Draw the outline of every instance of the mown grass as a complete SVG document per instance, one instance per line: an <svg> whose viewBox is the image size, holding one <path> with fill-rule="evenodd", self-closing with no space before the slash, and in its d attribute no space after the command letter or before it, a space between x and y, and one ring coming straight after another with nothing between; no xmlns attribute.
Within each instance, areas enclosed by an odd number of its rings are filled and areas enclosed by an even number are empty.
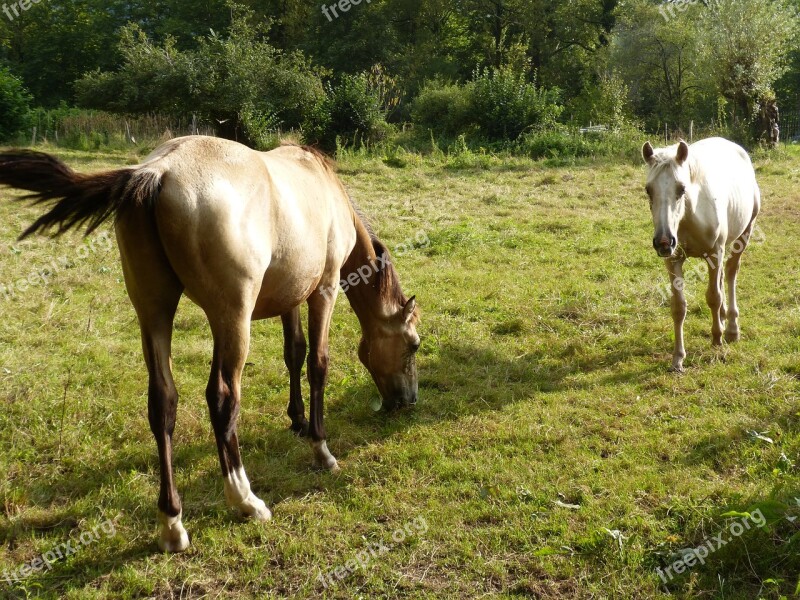
<svg viewBox="0 0 800 600"><path fill-rule="evenodd" d="M359 327L343 296L334 318L326 419L330 446L343 468L339 476L313 471L309 447L287 430L288 377L283 366L280 323L256 323L244 384L240 437L247 475L276 515L270 524L242 522L226 508L204 396L212 342L201 311L184 301L175 323L174 368L181 399L175 443L176 474L193 547L186 555L168 556L156 552L154 516L158 485L156 451L146 419L146 381L134 313L126 297L116 249L80 239L13 241L38 211L5 201L0 204L0 284L9 284L64 256L71 266L0 304L0 498L0 573L22 564L110 518L117 531L11 587L0 577L0 593L13 598L200 598L301 597L516 598L797 597L800 576L800 471L800 246L800 152L792 149L756 161L765 204L760 223L765 238L745 253L739 287L743 340L719 351L712 349L703 280L690 282L686 374L668 373L672 343L672 320L661 292L667 277L649 242L653 231L642 188L644 168L635 163L541 162L474 154L388 157L344 156L340 174L390 249L413 239L424 241L395 259L406 292L416 294L422 308L419 406L388 417L371 409L377 391L356 357ZM664 586L656 570L674 561L676 551L700 545L743 519L725 513L760 510L768 518ZM393 548L326 590L316 577L339 567L377 541ZM60 152L75 167L88 171L137 161L133 154ZM422 517L429 527L394 545L392 532Z"/></svg>

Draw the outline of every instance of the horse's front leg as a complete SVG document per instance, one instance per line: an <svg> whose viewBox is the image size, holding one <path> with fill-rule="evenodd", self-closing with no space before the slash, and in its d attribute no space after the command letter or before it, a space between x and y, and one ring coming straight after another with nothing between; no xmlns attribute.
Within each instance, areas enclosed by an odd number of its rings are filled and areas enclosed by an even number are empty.
<svg viewBox="0 0 800 600"><path fill-rule="evenodd" d="M680 372L684 371L683 364L686 354L684 343L683 327L687 310L687 306L684 291L685 282L683 278L683 258L669 258L665 262L670 278L672 292L671 301L671 311L674 327L674 347L672 365L672 370L676 372Z"/></svg>
<svg viewBox="0 0 800 600"><path fill-rule="evenodd" d="M717 346L722 344L723 323L722 319L723 309L723 293L722 289L723 275L723 270L722 259L724 256L724 248L718 248L715 255L720 258L709 263L709 280L706 295L706 300L711 312L712 324L712 345Z"/></svg>
<svg viewBox="0 0 800 600"><path fill-rule="evenodd" d="M317 289L308 299L309 313L309 340L310 350L308 358L307 372L310 386L310 417L309 430L315 465L335 472L339 470L338 463L327 447L323 416L324 408L324 392L327 381L329 356L328 338L331 319L336 297L336 293L330 295L322 293ZM335 284L332 289L337 290Z"/></svg>
<svg viewBox="0 0 800 600"><path fill-rule="evenodd" d="M305 409L302 397L301 377L302 373L302 367L307 355L307 345L300 318L300 308L299 306L281 317L284 331L284 360L290 375L290 395L287 412L291 422L290 429L301 436L307 435L309 424L305 416Z"/></svg>

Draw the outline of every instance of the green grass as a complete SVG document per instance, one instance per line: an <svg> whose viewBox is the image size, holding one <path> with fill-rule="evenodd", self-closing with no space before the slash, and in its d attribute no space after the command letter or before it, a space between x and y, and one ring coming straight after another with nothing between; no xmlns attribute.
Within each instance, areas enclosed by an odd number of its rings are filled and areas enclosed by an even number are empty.
<svg viewBox="0 0 800 600"><path fill-rule="evenodd" d="M341 295L333 323L326 420L330 446L344 470L337 476L312 470L310 448L287 430L288 375L283 364L280 323L256 322L244 382L240 437L245 465L254 488L275 512L270 524L243 522L226 508L204 396L211 351L209 329L199 308L183 301L176 320L174 368L181 397L175 441L176 474L192 546L184 555L161 555L156 548L157 453L146 419L146 381L136 320L124 289L116 247L69 238L13 241L38 210L2 201L0 210L0 285L15 281L63 256L71 265L8 301L0 297L0 541L0 572L13 569L111 518L117 535L106 536L12 588L0 577L0 593L15 598L246 598L253 597L562 598L793 598L799 591L800 518L800 285L800 152L793 149L756 161L765 204L760 223L765 239L747 249L739 281L742 341L718 351L710 347L710 320L702 280L689 283L686 374L669 373L673 323L660 293L667 274L650 246L652 230L643 187L644 167L633 163L541 162L474 154L370 158L352 153L340 162L340 174L390 249L414 237L427 242L395 258L406 293L416 294L421 306L420 402L415 410L387 416L370 408L377 391L357 359L358 323ZM657 573L679 549L699 546L739 521L725 512L757 510L770 521L764 528L752 528L664 587ZM375 542L391 543L393 531L422 517L428 525L328 590L317 580ZM60 152L75 167L88 171L137 161L130 155Z"/></svg>

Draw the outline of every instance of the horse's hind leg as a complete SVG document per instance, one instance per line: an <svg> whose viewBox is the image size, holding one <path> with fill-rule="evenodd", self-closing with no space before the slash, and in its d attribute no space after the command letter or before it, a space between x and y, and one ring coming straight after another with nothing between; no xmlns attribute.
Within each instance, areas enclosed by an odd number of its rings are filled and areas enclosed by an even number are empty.
<svg viewBox="0 0 800 600"><path fill-rule="evenodd" d="M228 505L241 511L244 515L264 521L271 519L271 513L263 501L253 494L241 460L237 432L237 421L240 405L241 376L248 350L250 335L250 315L252 311L228 309L221 319L209 318L214 338L214 350L211 373L206 391L206 397L217 444L226 500Z"/></svg>
<svg viewBox="0 0 800 600"><path fill-rule="evenodd" d="M158 447L160 470L160 492L158 501L160 529L159 546L163 551L178 552L188 549L189 544L188 536L182 524L182 505L174 482L172 460L172 438L176 417L178 397L171 370L171 342L174 317L183 288L165 256L154 226L144 214L130 213L117 223L117 234L127 290L138 316L141 332L143 352L149 375L148 398L148 415L150 426Z"/></svg>
<svg viewBox="0 0 800 600"><path fill-rule="evenodd" d="M281 317L284 331L284 359L290 374L290 396L287 413L291 420L290 428L296 433L304 437L308 432L309 423L305 416L305 409L302 397L301 378L303 365L305 361L307 352L307 346L300 317L300 308L299 306Z"/></svg>
<svg viewBox="0 0 800 600"><path fill-rule="evenodd" d="M731 254L726 263L725 270L728 297L727 324L725 331L725 340L730 343L738 341L740 337L740 331L738 319L739 315L736 292L736 282L742 255L749 242L755 220L751 222L739 238L733 242Z"/></svg>

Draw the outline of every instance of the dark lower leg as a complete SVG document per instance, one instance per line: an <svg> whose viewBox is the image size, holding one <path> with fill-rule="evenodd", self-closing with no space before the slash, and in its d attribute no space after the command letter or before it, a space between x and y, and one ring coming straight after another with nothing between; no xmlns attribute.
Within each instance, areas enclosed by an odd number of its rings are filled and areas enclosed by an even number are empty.
<svg viewBox="0 0 800 600"><path fill-rule="evenodd" d="M309 423L305 416L305 409L302 397L301 378L303 364L306 358L307 346L300 319L300 310L298 306L289 314L282 316L284 335L284 360L290 375L290 395L287 412L291 422L290 428L302 436L308 433Z"/></svg>
<svg viewBox="0 0 800 600"><path fill-rule="evenodd" d="M309 335L310 349L307 369L310 388L310 412L309 435L311 439L315 463L320 466L334 471L338 469L337 461L329 451L326 442L326 433L324 425L324 394L328 376L328 364L329 360L328 345L328 333L333 304L318 298L313 302L309 301Z"/></svg>
<svg viewBox="0 0 800 600"><path fill-rule="evenodd" d="M181 501L174 482L172 459L172 437L175 425L178 395L173 383L171 386L158 375L150 376L150 382L148 394L148 413L151 430L155 438L158 449L160 468L160 491L158 503L159 511L171 517L176 517L181 511Z"/></svg>

